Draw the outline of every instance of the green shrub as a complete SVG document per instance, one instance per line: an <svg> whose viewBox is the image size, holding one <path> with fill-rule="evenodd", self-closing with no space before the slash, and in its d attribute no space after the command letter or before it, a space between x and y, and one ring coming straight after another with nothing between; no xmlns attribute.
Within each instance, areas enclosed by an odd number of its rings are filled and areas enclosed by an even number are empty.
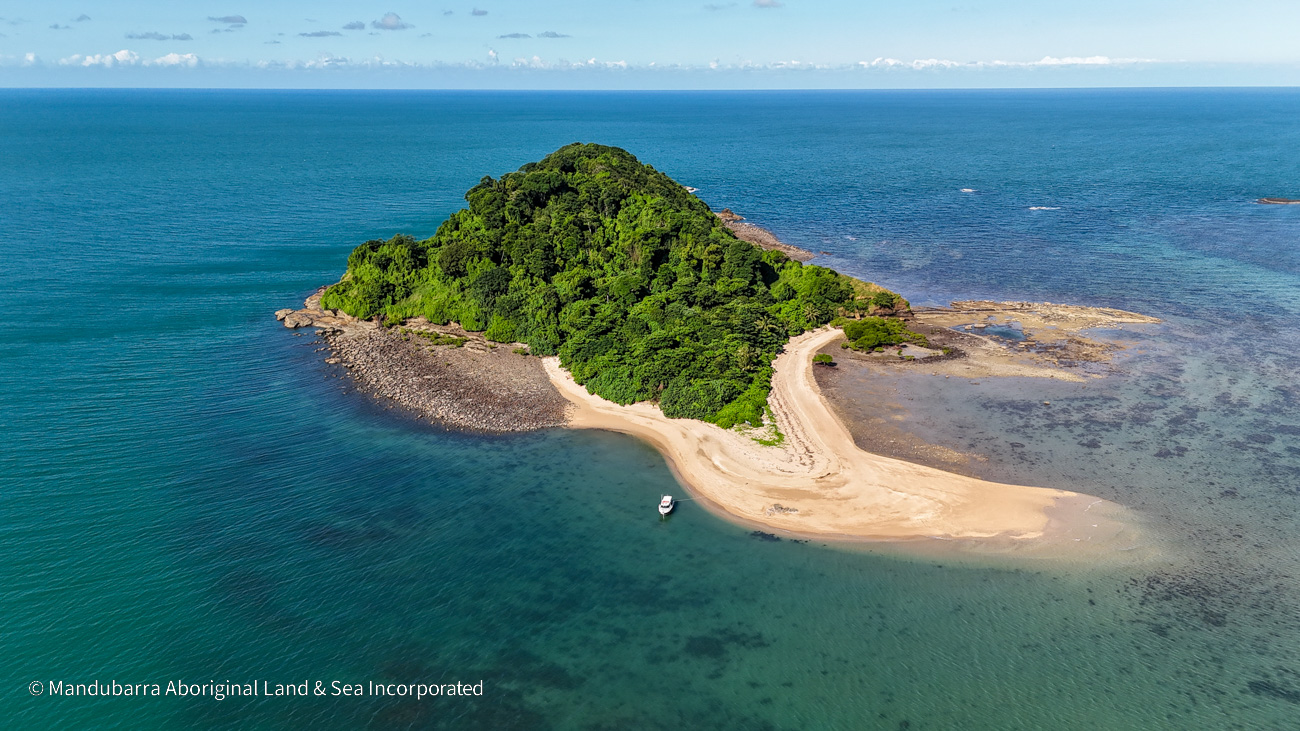
<svg viewBox="0 0 1300 731"><path fill-rule="evenodd" d="M882 309L893 309L900 299L895 293L887 291L880 291L873 294L869 301L870 305Z"/></svg>
<svg viewBox="0 0 1300 731"><path fill-rule="evenodd" d="M915 343L919 345L928 345L926 338L921 334L908 330L904 321L896 318L866 317L859 320L837 320L836 323L841 325L850 346L858 351L873 351L880 352L884 346L906 343Z"/></svg>
<svg viewBox="0 0 1300 731"><path fill-rule="evenodd" d="M738 424L747 423L756 427L762 425L766 406L769 389L758 383L753 383L745 392L718 411L711 421L723 428L728 429Z"/></svg>
<svg viewBox="0 0 1300 731"><path fill-rule="evenodd" d="M412 335L425 339L431 345L444 345L452 347L461 347L469 340L466 338L442 334L437 332L421 331L404 329L401 331L408 341Z"/></svg>
<svg viewBox="0 0 1300 731"><path fill-rule="evenodd" d="M508 343L516 341L516 327L515 323L499 315L493 315L492 321L484 333L484 337L488 340L494 342Z"/></svg>

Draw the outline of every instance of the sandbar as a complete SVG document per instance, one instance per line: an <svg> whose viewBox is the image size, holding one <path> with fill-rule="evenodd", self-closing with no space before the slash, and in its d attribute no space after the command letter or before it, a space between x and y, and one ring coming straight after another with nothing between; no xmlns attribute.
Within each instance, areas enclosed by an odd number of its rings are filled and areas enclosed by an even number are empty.
<svg viewBox="0 0 1300 731"><path fill-rule="evenodd" d="M933 540L1018 546L1049 543L1059 547L1114 542L1115 536L1133 536L1123 507L1071 491L995 483L862 451L824 398L812 373L812 355L843 335L838 328L823 328L794 337L775 361L770 404L785 441L777 446L762 445L745 433L694 420L668 418L651 402L621 406L586 392L552 357L545 360L545 369L553 384L571 404L569 427L603 429L630 434L651 443L666 456L679 479L706 505L744 524L817 538L891 542Z"/></svg>

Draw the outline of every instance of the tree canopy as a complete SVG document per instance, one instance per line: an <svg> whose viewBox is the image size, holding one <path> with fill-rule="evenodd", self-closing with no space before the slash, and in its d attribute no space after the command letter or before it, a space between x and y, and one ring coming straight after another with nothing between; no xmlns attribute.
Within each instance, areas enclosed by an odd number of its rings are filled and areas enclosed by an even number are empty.
<svg viewBox="0 0 1300 731"><path fill-rule="evenodd" d="M591 392L621 404L655 399L666 416L702 419L728 427L740 422L761 424L776 353L791 336L868 306L855 298L855 280L819 266L805 265L736 238L706 205L679 184L620 148L574 143L498 179L485 177L465 195L469 207L452 214L431 238L422 241L403 235L363 243L350 254L344 279L327 290L321 304L364 319L380 315L390 324L420 315L437 324L455 322L496 342L524 342L535 355L558 355L563 365Z"/></svg>

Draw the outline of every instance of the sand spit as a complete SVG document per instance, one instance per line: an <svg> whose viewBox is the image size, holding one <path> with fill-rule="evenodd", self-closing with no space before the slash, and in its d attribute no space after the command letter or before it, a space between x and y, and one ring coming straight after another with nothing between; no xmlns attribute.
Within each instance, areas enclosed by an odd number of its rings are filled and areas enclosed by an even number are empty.
<svg viewBox="0 0 1300 731"><path fill-rule="evenodd" d="M313 327L333 352L326 362L345 365L362 392L448 426L491 431L519 431L559 426L613 430L641 437L662 451L678 476L708 508L746 525L825 539L901 543L908 553L946 552L955 547L982 554L1089 557L1131 549L1138 538L1133 517L1120 506L1073 492L994 483L863 451L827 403L814 376L810 358L822 348L846 356L837 346L843 332L829 327L793 338L776 361L770 402L783 443L767 447L747 433L692 420L668 419L649 402L623 407L587 393L553 358L532 358L453 326L438 326L418 318L394 329L320 308L318 291L301 310L281 309L275 316L289 328ZM1041 375L1053 370L1046 365L1014 366L966 357L918 367L969 366L969 362L1010 375ZM1077 328L1104 326L1095 319L1070 310ZM928 313L933 318L968 316L984 308Z"/></svg>
<svg viewBox="0 0 1300 731"><path fill-rule="evenodd" d="M1030 545L1073 551L1087 544L1097 547L1132 540L1131 526L1120 506L1073 492L993 483L861 451L823 397L812 373L811 356L843 336L838 329L822 329L793 338L776 361L770 402L785 440L780 446L764 446L740 432L693 420L667 419L653 404L618 405L587 393L550 357L544 365L553 383L574 406L569 422L571 427L607 429L635 435L655 445L668 457L680 479L713 508L747 524L818 537L883 541L934 539L1019 551Z"/></svg>
<svg viewBox="0 0 1300 731"><path fill-rule="evenodd" d="M327 362L347 367L358 389L380 402L390 402L418 418L429 419L447 427L496 432L528 431L565 425L569 404L551 385L539 359L512 352L515 346L489 343L480 334L466 332L455 326L437 326L418 317L397 328L382 328L375 322L355 319L340 311L320 309L318 291L301 310L280 310L275 315L289 328L314 327L332 352Z"/></svg>

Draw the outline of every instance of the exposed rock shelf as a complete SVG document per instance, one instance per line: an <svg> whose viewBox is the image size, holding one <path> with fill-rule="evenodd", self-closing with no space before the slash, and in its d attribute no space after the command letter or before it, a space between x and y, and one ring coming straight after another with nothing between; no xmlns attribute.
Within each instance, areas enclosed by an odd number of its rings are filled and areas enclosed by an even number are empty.
<svg viewBox="0 0 1300 731"><path fill-rule="evenodd" d="M391 401L420 418L426 418L449 427L498 432L525 431L565 425L569 404L551 385L539 359L513 352L513 346L489 343L479 334L466 332L455 326L436 326L419 317L398 328L382 328L375 322L359 320L336 310L320 309L320 291L309 298L302 310L278 310L275 317L290 328L314 327L333 353L326 361L346 366L359 389L380 401ZM459 345L437 344L419 333L447 336Z"/></svg>
<svg viewBox="0 0 1300 731"><path fill-rule="evenodd" d="M791 259L802 262L810 260L816 256L813 252L781 242L776 236L769 231L758 226L744 222L744 218L726 208L714 214L728 227L737 238L754 244L764 249L780 251Z"/></svg>

